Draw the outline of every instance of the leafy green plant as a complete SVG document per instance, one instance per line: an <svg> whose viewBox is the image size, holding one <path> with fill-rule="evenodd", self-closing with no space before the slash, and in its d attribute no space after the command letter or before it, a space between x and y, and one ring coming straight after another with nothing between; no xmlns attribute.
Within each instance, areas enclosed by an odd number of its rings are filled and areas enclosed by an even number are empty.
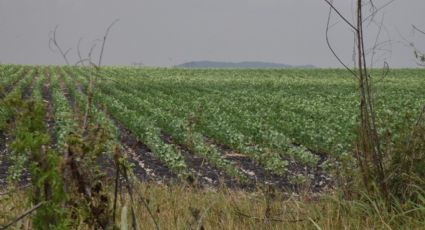
<svg viewBox="0 0 425 230"><path fill-rule="evenodd" d="M163 142L160 137L160 130L154 126L154 122L141 117L133 110L129 109L121 102L110 96L99 91L95 91L94 96L95 100L108 105L108 111L114 115L119 120L146 144L158 157L162 161L174 172L184 178L185 178L189 175L186 164L181 154L176 151L172 146ZM84 86L88 87L88 82L85 78L78 76Z"/></svg>
<svg viewBox="0 0 425 230"><path fill-rule="evenodd" d="M33 186L29 202L41 205L33 218L34 227L40 229L49 226L50 229L64 229L69 225L67 210L62 209L67 199L63 189L63 185L59 167L60 160L56 152L50 148L50 139L45 127L44 122L45 111L41 96L41 85L44 79L40 77L35 82L33 97L26 101L21 99L23 89L26 88L32 79L32 72L21 82L20 82L13 92L6 97L6 103L9 109L9 115L13 118L9 124L13 140L10 145L10 149L12 153L11 159L13 163L9 171L11 181L18 182L21 173L27 163L29 164L31 178Z"/></svg>

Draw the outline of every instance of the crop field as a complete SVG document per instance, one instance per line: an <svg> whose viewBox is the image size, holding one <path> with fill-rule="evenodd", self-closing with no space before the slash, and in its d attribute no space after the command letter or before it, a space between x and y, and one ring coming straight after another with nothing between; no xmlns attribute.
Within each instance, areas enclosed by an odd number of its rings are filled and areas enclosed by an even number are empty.
<svg viewBox="0 0 425 230"><path fill-rule="evenodd" d="M86 123L84 119L89 100L93 100L89 121L109 135L103 150L106 154L98 164L103 171L111 173L111 162L114 150L107 147L116 144L122 147L136 177L142 181L154 181L160 183L187 181L200 187L216 187L224 185L233 188L251 189L258 185L271 185L282 190L296 191L302 187L314 192L332 186L332 179L325 171L333 156L352 153L356 131L358 104L355 79L342 70L297 70L195 70L155 68L102 68L100 72L93 69L76 67L0 65L0 83L2 102L0 118L1 137L0 186L4 187L9 183L28 183L31 179L29 171L30 159L21 154L13 154L20 149L31 151L30 147L21 146L13 140L26 133L12 122L17 117L11 117L10 107L29 100L43 108L41 123L46 129L47 143L60 154L67 152L71 135L81 133ZM386 128L378 131L384 134L413 122L425 97L425 78L422 70L393 70L383 79L376 78L375 86L380 125L384 123ZM91 77L96 79L96 87L88 98L88 88Z"/></svg>

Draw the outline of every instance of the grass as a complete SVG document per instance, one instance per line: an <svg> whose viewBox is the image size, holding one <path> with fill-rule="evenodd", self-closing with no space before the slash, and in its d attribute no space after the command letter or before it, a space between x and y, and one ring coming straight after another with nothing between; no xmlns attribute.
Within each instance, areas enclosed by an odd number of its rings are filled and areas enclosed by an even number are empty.
<svg viewBox="0 0 425 230"><path fill-rule="evenodd" d="M363 197L352 200L342 199L337 192L318 196L313 198L309 195L292 195L259 189L255 192L233 191L225 188L215 189L200 189L182 185L162 185L138 182L135 189L134 206L138 226L142 229L155 229L154 218L160 229L422 229L425 224L425 207L424 202L390 209L384 205L385 203ZM7 222L28 209L24 198L31 192L31 188L0 196L0 224ZM125 223L132 224L130 203L128 194L123 192L120 198L116 218L116 224ZM31 228L28 216L18 224L24 229ZM121 218L124 205L125 204L126 221ZM81 225L79 229L89 229L85 226ZM152 215L150 215L146 206L151 211Z"/></svg>

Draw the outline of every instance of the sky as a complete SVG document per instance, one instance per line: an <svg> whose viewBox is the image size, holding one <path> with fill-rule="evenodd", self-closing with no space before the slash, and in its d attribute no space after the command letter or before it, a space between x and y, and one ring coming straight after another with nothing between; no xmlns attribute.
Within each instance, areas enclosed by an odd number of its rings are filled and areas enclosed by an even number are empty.
<svg viewBox="0 0 425 230"><path fill-rule="evenodd" d="M72 48L68 56L72 64L77 62L77 42L81 38L81 53L85 57L96 39L102 38L105 30L112 21L119 19L110 32L105 48L103 61L104 65L130 65L137 63L149 66L171 66L190 61L208 60L217 61L260 61L300 65L310 64L320 67L341 67L326 45L325 32L329 8L323 0L85 0L0 0L0 63L36 64L65 64L59 54L51 51L48 46L49 32L58 24L57 40L63 49ZM406 44L413 41L419 49L425 50L425 37L412 31L412 24L425 30L425 0L397 0L375 17L375 23L367 23L366 38L366 47L373 47L374 41L384 42L385 46L379 47L373 58L373 66L380 67L386 61L393 67L416 67L412 48ZM336 51L347 65L352 65L353 34L347 26L333 14L329 36ZM352 0L334 0L335 4L347 18L352 19ZM376 7L384 5L389 0L375 0ZM382 21L384 25L377 40L378 26ZM93 55L97 60L100 49L96 48ZM365 15L370 11L365 8ZM369 57L370 63L372 57L371 52Z"/></svg>

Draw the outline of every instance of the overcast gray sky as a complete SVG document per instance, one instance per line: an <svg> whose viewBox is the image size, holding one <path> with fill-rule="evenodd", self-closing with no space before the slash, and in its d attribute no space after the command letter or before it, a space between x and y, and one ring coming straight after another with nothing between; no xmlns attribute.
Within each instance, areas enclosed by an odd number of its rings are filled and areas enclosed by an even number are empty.
<svg viewBox="0 0 425 230"><path fill-rule="evenodd" d="M120 19L119 23L112 29L104 56L104 63L108 65L128 65L138 61L150 66L169 66L196 60L235 61L266 61L296 65L311 64L321 67L340 67L337 62L330 53L325 42L325 28L328 8L322 0L94 0L0 0L0 63L46 64L63 64L63 60L48 49L48 32L59 24L58 40L64 48L73 48L69 56L73 63L77 60L76 45L79 38L83 36L82 50L86 54L94 39L101 38L106 27L116 18ZM385 10L384 20L386 30L382 32L382 41L392 38L393 44L386 47L392 50L391 56L384 52L382 59L376 54L377 66L381 66L385 59L394 67L408 67L415 66L412 50L400 43L402 39L400 35L415 42L421 48L425 47L425 35L421 38L418 33L412 34L411 23L425 29L425 0L397 0ZM340 22L333 27L330 35L336 49L346 61L350 64L353 38L347 27ZM351 19L351 0L335 0L336 4ZM376 30L372 24L368 38L368 44L372 44L375 39ZM389 0L376 0L376 5L381 6ZM381 16L376 21L381 22Z"/></svg>

